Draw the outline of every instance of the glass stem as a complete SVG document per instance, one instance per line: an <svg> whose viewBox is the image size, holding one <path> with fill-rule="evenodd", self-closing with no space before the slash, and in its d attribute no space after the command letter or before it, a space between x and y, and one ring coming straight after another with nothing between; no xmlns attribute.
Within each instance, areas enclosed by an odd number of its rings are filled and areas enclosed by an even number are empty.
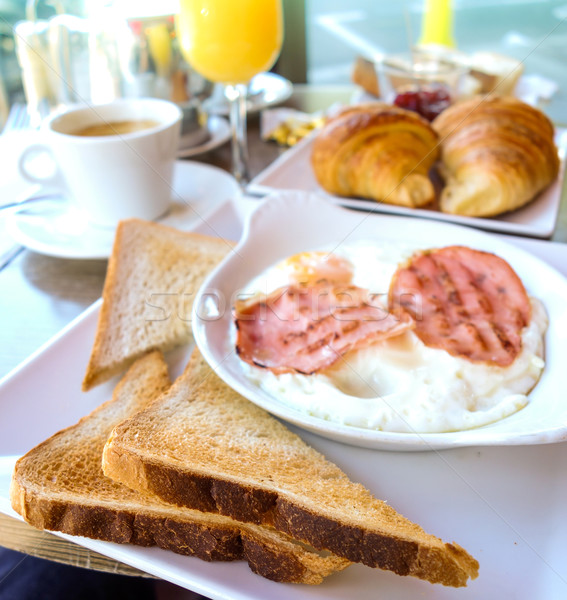
<svg viewBox="0 0 567 600"><path fill-rule="evenodd" d="M243 84L226 85L225 93L230 103L230 119L232 139L233 174L237 181L242 185L249 181L246 119L246 106L247 86Z"/></svg>

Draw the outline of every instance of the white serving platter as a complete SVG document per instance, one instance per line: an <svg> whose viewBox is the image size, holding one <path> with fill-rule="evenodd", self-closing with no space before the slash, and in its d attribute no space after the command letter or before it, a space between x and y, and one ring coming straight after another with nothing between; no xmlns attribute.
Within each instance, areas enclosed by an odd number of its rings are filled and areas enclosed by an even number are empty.
<svg viewBox="0 0 567 600"><path fill-rule="evenodd" d="M216 600L312 600L356 598L360 600L415 600L499 600L503 598L561 600L567 596L567 565L564 542L567 537L567 443L509 447L480 447L418 453L376 451L338 443L291 426L299 435L393 507L441 538L458 542L480 561L480 576L466 588L452 589L356 565L327 579L321 586L277 584L254 575L244 563L208 563L155 548L140 548L60 535L88 548ZM84 394L79 389L93 340L100 304L95 304L0 383L0 512L17 517L8 504L9 483L15 458L59 429L73 423L111 395L115 380ZM227 204L207 221L201 231L238 239L241 226L242 204ZM567 246L519 239L511 241L547 259L567 273ZM187 358L190 348L184 348L167 356L173 374L180 372ZM246 214L255 203L248 203L243 209Z"/></svg>
<svg viewBox="0 0 567 600"><path fill-rule="evenodd" d="M559 177L532 202L521 209L495 217L487 218L477 218L446 214L431 208L410 208L386 204L358 198L346 198L330 195L321 188L316 180L310 162L311 150L316 131L287 151L251 181L247 189L250 194L265 195L275 191L291 189L318 193L326 197L330 203L371 212L416 217L458 224L496 232L543 238L549 238L555 230L561 201L565 168L565 156L567 149L567 129L558 128L556 132L556 141L561 161Z"/></svg>

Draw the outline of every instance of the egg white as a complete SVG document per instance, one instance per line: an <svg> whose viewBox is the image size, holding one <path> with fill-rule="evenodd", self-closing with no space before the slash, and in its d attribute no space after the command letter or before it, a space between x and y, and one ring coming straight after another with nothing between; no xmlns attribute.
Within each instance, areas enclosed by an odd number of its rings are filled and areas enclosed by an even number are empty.
<svg viewBox="0 0 567 600"><path fill-rule="evenodd" d="M506 367L471 362L463 358L451 356L445 350L426 347L412 331L348 353L329 369L312 375L289 373L277 375L268 370L239 361L246 376L268 394L283 403L301 412L337 423L381 431L425 433L456 431L479 427L504 418L526 406L529 393L539 379L544 368L544 337L548 322L542 302L530 297L532 305L532 320L522 333L522 351L512 364ZM365 240L331 250L336 254L349 260L353 266L353 284L386 297L391 279L399 264L408 258L417 249L407 245L391 243L379 245ZM289 282L280 264L266 270L248 286L246 293L268 293Z"/></svg>

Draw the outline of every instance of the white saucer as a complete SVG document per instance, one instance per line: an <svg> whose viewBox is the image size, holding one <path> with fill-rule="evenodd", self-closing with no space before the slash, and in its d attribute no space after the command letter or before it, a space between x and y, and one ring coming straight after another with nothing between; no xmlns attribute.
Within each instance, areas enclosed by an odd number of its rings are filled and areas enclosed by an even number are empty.
<svg viewBox="0 0 567 600"><path fill-rule="evenodd" d="M20 207L7 216L7 230L16 241L34 251L50 256L73 259L106 259L110 255L114 238L114 229L101 228L90 225L83 214L70 202L60 196L53 199L34 203ZM190 230L206 223L209 215L228 199L238 197L241 193L237 182L230 174L216 167L185 161L177 161L175 165L173 188L173 203L169 212L157 221L162 224L184 230Z"/></svg>
<svg viewBox="0 0 567 600"><path fill-rule="evenodd" d="M248 86L247 111L251 113L257 112L269 106L283 102L291 96L293 90L293 86L291 82L277 74L267 72L258 74L253 78ZM211 97L203 102L203 109L211 115L229 115L229 105L228 101L224 95L224 86L217 84Z"/></svg>
<svg viewBox="0 0 567 600"><path fill-rule="evenodd" d="M210 135L209 139L201 144L184 148L183 145L183 137L181 140L180 147L177 154L178 158L186 158L198 155L216 148L228 141L231 136L230 125L227 119L219 116L209 116L207 124L207 128Z"/></svg>

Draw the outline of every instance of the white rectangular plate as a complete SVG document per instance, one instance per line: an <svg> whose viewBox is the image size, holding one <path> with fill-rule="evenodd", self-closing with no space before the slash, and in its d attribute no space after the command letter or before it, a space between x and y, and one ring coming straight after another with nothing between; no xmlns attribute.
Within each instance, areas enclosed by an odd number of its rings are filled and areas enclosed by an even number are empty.
<svg viewBox="0 0 567 600"><path fill-rule="evenodd" d="M550 237L555 230L562 194L565 165L565 156L567 149L567 130L558 128L556 132L556 141L561 160L559 176L538 198L521 209L492 218L477 218L446 214L434 209L423 208L417 209L380 203L369 200L337 197L324 192L315 179L310 161L311 149L315 134L311 135L283 154L266 169L251 181L247 189L250 194L265 194L278 190L292 189L318 193L327 197L330 202L351 208L374 212L393 214L439 220L497 232L544 238Z"/></svg>
<svg viewBox="0 0 567 600"><path fill-rule="evenodd" d="M327 579L321 586L277 584L254 575L244 563L208 563L155 548L141 548L65 536L79 544L216 600L299 600L356 598L360 600L383 598L390 600L503 598L561 600L567 596L567 562L564 557L567 534L567 443L538 446L474 448L422 453L384 452L343 445L294 428L299 435L346 471L353 480L362 482L374 493L429 532L462 545L480 561L480 576L466 588L457 590L356 565ZM13 373L0 382L0 511L17 518L9 503L9 485L14 459L64 426L70 425L111 396L115 380L84 394L79 390L93 339L100 305L99 301ZM567 245L521 240L509 240L520 244L567 274ZM208 222L213 231L237 239L242 206L228 205ZM180 372L188 356L189 347L167 355L173 377Z"/></svg>

